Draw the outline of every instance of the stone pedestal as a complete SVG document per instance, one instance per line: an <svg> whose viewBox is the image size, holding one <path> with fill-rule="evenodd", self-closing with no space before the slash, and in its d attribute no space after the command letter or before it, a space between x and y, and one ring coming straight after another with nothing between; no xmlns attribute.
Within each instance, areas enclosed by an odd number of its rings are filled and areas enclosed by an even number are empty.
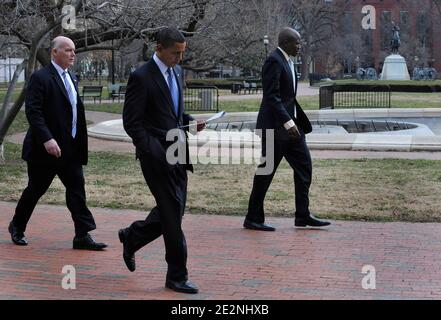
<svg viewBox="0 0 441 320"><path fill-rule="evenodd" d="M404 57L401 56L401 55L395 54L387 56L384 63L382 72L380 76L380 80L410 80L410 76L408 71L407 64Z"/></svg>

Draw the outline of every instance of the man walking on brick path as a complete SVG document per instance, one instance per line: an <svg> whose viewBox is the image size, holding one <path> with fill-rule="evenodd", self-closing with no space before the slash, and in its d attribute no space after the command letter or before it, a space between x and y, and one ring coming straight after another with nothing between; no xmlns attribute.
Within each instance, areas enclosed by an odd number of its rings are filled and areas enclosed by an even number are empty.
<svg viewBox="0 0 441 320"><path fill-rule="evenodd" d="M71 39L60 36L52 40L51 55L52 61L48 65L32 74L26 94L25 110L30 127L24 140L22 154L22 158L27 161L28 175L28 185L23 192L15 210L15 214L8 228L13 242L17 245L28 245L27 239L24 234L29 220L38 201L45 193L56 175L66 188L66 203L74 221L75 235L73 242L73 249L100 250L106 248L107 244L95 242L89 232L97 228L94 219L86 204L85 184L82 166L87 164L88 156L88 143L84 106L78 94L78 85L75 76L68 71L69 67L73 65L75 58L75 45Z"/></svg>
<svg viewBox="0 0 441 320"><path fill-rule="evenodd" d="M305 139L305 135L311 132L312 128L309 120L296 100L297 87L298 83L294 64L290 57L298 54L300 47L300 35L295 29L285 28L279 33L278 42L279 46L266 60L262 70L263 97L257 120L256 129L263 129L262 140L262 157L274 157L274 166L272 172L266 175L256 174L253 183L253 187L249 201L248 212L243 226L248 229L266 231L274 231L275 227L265 224L264 207L264 199L278 166L284 156L294 171L296 213L295 214L295 227L322 227L331 224L315 218L309 211L309 191L312 175L312 161ZM266 149L267 144L265 130L274 130L274 154L266 155ZM266 167L265 162L258 167Z"/></svg>
<svg viewBox="0 0 441 320"><path fill-rule="evenodd" d="M186 45L184 36L175 28L166 28L158 31L156 52L150 61L133 72L130 77L128 83L123 114L123 126L136 147L136 155L140 160L141 168L147 184L158 205L152 209L145 221L136 221L127 228L119 230L119 237L123 245L123 258L129 270L133 272L135 268L135 252L162 235L164 239L168 267L165 286L173 290L185 293L197 293L199 288L188 280L187 261L187 251L185 237L181 227L186 202L187 190L187 170L194 170L190 162L171 164L167 158L167 148L173 143L166 140L167 133L188 124L193 118L184 113L182 71L177 64L181 61ZM203 130L205 124L198 122L197 131ZM188 142L186 137L179 141L184 141L188 156Z"/></svg>

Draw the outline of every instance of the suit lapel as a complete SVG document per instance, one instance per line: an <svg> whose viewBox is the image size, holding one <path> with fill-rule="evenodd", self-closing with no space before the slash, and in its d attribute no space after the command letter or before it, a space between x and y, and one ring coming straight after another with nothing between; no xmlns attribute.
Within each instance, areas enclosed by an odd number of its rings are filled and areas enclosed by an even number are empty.
<svg viewBox="0 0 441 320"><path fill-rule="evenodd" d="M51 62L49 67L53 77L58 85L63 94L69 103L70 103L70 101L65 87L63 81L62 81L60 76L54 66L53 66Z"/></svg>
<svg viewBox="0 0 441 320"><path fill-rule="evenodd" d="M77 94L79 93L78 88L78 81L76 77L69 71L68 72L70 77L77 93Z"/></svg>
<svg viewBox="0 0 441 320"><path fill-rule="evenodd" d="M168 107L169 107L173 115L177 118L177 116L174 111L173 102L168 85L165 80L159 68L153 59L151 60L154 66L153 71L154 69L155 76L153 77L159 86L162 92L168 103Z"/></svg>
<svg viewBox="0 0 441 320"><path fill-rule="evenodd" d="M298 85L298 83L297 74L296 69L294 64L294 71L295 83L295 87L294 96L296 96Z"/></svg>
<svg viewBox="0 0 441 320"><path fill-rule="evenodd" d="M278 49L277 50L279 58L283 65L286 72L287 72L288 76L291 81L291 87L293 90L294 92L294 83L293 74L290 67L288 62L282 52ZM296 85L297 87L297 83L296 81ZM295 92L294 93L295 95Z"/></svg>

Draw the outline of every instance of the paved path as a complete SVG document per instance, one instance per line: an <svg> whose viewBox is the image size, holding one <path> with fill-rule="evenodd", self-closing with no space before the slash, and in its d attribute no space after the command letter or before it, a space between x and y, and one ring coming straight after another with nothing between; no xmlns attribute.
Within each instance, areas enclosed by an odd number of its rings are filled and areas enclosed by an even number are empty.
<svg viewBox="0 0 441 320"><path fill-rule="evenodd" d="M15 203L0 202L0 287L0 299L238 299L411 299L416 298L441 299L441 224L379 223L333 221L333 225L326 230L298 230L293 227L293 220L288 218L267 218L278 230L272 233L245 230L241 227L242 217L199 215L186 215L183 223L188 245L188 266L191 279L199 285L200 293L196 295L179 294L164 288L166 267L162 237L136 253L137 269L133 274L127 270L121 257L122 247L117 238L117 230L128 225L133 220L144 219L146 213L128 210L92 209L99 228L94 233L97 239L109 243L109 248L103 252L72 250L73 225L66 207L43 205L37 206L26 233L30 244L26 247L18 247L11 243L7 228L15 207ZM62 267L70 264L76 268L76 290L62 290ZM362 288L362 268L366 265L374 265L376 273L376 289L367 290Z"/></svg>

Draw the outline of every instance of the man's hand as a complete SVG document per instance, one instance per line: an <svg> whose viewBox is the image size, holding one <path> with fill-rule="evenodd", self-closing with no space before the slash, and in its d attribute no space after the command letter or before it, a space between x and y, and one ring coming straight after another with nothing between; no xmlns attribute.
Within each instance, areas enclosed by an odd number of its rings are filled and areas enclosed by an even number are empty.
<svg viewBox="0 0 441 320"><path fill-rule="evenodd" d="M297 126L294 125L294 126L289 129L288 128L288 133L293 140L296 140L300 138L300 132L298 130Z"/></svg>
<svg viewBox="0 0 441 320"><path fill-rule="evenodd" d="M57 158L60 158L61 156L61 150L58 145L54 138L44 143L44 146L47 152L51 155Z"/></svg>
<svg viewBox="0 0 441 320"><path fill-rule="evenodd" d="M202 120L197 120L197 132L199 132L205 129L206 125L206 122Z"/></svg>

